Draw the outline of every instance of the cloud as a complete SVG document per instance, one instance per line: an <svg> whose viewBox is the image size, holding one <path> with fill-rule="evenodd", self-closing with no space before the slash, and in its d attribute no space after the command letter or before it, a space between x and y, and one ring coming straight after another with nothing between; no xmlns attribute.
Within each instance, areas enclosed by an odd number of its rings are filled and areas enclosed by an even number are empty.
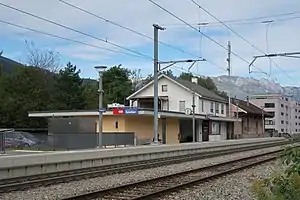
<svg viewBox="0 0 300 200"><path fill-rule="evenodd" d="M184 53L160 44L160 59L172 60L197 57L192 55L201 55L217 65L217 67L209 63L198 63L198 69L194 67L192 72L208 75L221 75L227 73L219 68L226 69L227 51L203 36L202 39L202 50L200 54L200 34L185 25L175 18L155 6L148 1L131 0L90 1L70 0L65 0L71 3L113 21L136 30L151 37L153 36L153 29L152 24L156 23L164 25L167 29L159 33L160 39L178 48L183 49L190 53ZM1 2L82 31L105 40L139 51L152 57L153 41L79 11L57 1L48 1L30 0L26 1L10 0L1 0ZM152 73L152 62L132 57L125 57L119 54L102 51L98 49L73 43L61 41L19 29L0 24L0 34L2 38L13 38L21 43L26 38L31 38L36 43L45 46L51 46L55 51L59 51L63 56L72 59L78 59L79 63L89 66L93 63L104 62L109 64L118 63L134 68L138 67ZM294 11L294 8L300 8L299 0L286 0L244 1L230 0L223 2L216 0L205 1L195 0L221 20L231 20L284 13ZM120 49L105 43L50 24L0 6L0 18L4 20L47 32L115 50ZM268 33L269 52L280 52L299 51L300 41L298 37L300 32L299 19L277 22L270 25ZM207 26L203 31L226 48L227 41L231 40L233 52L250 63L253 55L263 54L222 26ZM215 20L188 0L177 1L163 0L156 0L156 2L187 22L194 25L200 22L211 22ZM266 52L266 43L265 34L266 26L262 24L251 24L247 25L232 25L234 29L249 41L260 49ZM300 83L296 78L299 74L297 70L300 60L283 58L272 59L296 81L291 81L284 73L273 64L272 69L272 76L281 83L288 84ZM248 63L232 55L232 71L234 75L248 76ZM260 59L254 64L264 71L269 72L269 59ZM257 73L250 76L261 77Z"/></svg>

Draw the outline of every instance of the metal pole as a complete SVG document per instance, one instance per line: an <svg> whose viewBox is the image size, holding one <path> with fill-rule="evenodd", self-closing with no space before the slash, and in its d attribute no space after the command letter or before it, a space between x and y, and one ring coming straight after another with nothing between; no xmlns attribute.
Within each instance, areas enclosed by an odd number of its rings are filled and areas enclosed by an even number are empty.
<svg viewBox="0 0 300 200"><path fill-rule="evenodd" d="M154 25L153 24L154 30L154 143L158 143L158 28Z"/></svg>
<svg viewBox="0 0 300 200"><path fill-rule="evenodd" d="M154 30L154 140L153 142L157 144L158 144L158 30L163 30L165 29L156 24L153 24Z"/></svg>
<svg viewBox="0 0 300 200"><path fill-rule="evenodd" d="M227 60L228 64L228 68L227 68L229 79L230 81L231 75L231 44L229 40L228 43L228 56ZM231 98L230 91L228 91L228 98L229 108L228 106L229 112L228 112L229 114L230 119L231 117Z"/></svg>
<svg viewBox="0 0 300 200"><path fill-rule="evenodd" d="M101 71L99 71L99 133L98 144L99 142L98 147L101 148L102 148L102 140L103 124L103 114L102 110L103 106L103 82L102 78L103 72Z"/></svg>
<svg viewBox="0 0 300 200"><path fill-rule="evenodd" d="M194 133L196 132L195 129L195 92L193 92L192 103L192 110L193 118L192 122L193 128L192 130L193 134L193 142L197 141L195 139L196 134Z"/></svg>
<svg viewBox="0 0 300 200"><path fill-rule="evenodd" d="M265 131L264 118L264 110L263 109L265 108L262 107L262 137Z"/></svg>

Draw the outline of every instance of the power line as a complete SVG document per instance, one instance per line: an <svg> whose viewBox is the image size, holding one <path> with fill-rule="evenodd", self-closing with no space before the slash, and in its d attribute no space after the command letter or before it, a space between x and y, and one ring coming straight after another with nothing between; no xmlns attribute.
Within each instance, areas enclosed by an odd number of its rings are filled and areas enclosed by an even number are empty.
<svg viewBox="0 0 300 200"><path fill-rule="evenodd" d="M165 8L161 6L152 0L149 0L151 3L158 7L172 16L188 26L197 32L201 34L205 37L212 41L214 43L221 47L227 51L227 47L226 47L213 39L211 37L204 33L199 31L199 30L194 27L187 22L182 19L171 12ZM248 64L250 64L251 63L237 54L235 52L231 51L232 54L241 60L247 63ZM266 74L265 72L264 72L260 69L254 66L252 67L254 67L263 73Z"/></svg>
<svg viewBox="0 0 300 200"><path fill-rule="evenodd" d="M104 21L114 25L131 32L146 38L152 40L153 40L153 37L151 37L140 32L130 28L122 25L110 20L100 16L96 14L84 9L80 7L70 3L63 0L58 0L58 1L74 8L88 14L93 16ZM169 44L162 41L160 41L158 42L164 45L177 50L181 52L186 53L192 55L189 52L185 51L184 50ZM196 54L192 54L194 57L195 55Z"/></svg>
<svg viewBox="0 0 300 200"><path fill-rule="evenodd" d="M273 19L276 17L292 15L296 14L300 14L300 10L296 12L284 13L275 15L271 15L258 17L249 18L245 18L233 20L224 20L223 22L228 24L229 22L230 24L232 23L235 25L243 25L261 23L261 19L262 20L265 19L272 19L275 21L283 21L296 19L300 18L300 16L289 17L287 18L283 18ZM205 26L222 26L220 22L205 22ZM174 23L172 24L163 24L161 25L168 26L178 26L183 24L178 24ZM199 23L189 23L192 25L199 25ZM252 21L254 20L260 20L260 21Z"/></svg>
<svg viewBox="0 0 300 200"><path fill-rule="evenodd" d="M254 45L236 31L222 21L218 18L215 16L210 12L199 4L194 0L189 0L197 6L202 10L215 19L224 26L232 32L243 40L251 46L260 52L266 55L266 52L265 52L256 46ZM289 79L293 81L293 80L279 65L269 57L268 57L272 63L284 73Z"/></svg>
<svg viewBox="0 0 300 200"><path fill-rule="evenodd" d="M64 37L53 34L38 30L27 27L20 25L5 21L1 20L0 21L0 22L8 25L23 29L38 33L44 35L45 35L56 38L80 44L88 46L99 49L107 51L113 52L130 56L137 57L145 59L145 57L142 57L138 55L134 54L132 54L115 50L91 44L79 41Z"/></svg>
<svg viewBox="0 0 300 200"><path fill-rule="evenodd" d="M58 1L67 5L71 7L81 11L97 18L109 23L126 30L141 36L146 38L150 40L153 40L154 38L131 28L127 27L115 22L91 12L80 7L65 1L66 0L58 0ZM195 54L184 50L175 46L174 46L162 41L159 41L159 43L179 51L190 55L195 56L199 58L203 58L200 56ZM212 65L224 70L224 69L211 61L210 61L206 59L206 61Z"/></svg>
<svg viewBox="0 0 300 200"><path fill-rule="evenodd" d="M73 28L66 26L61 24L44 18L33 14L8 5L4 4L0 2L0 5L11 9L22 13L47 22L55 25L72 31L86 36L92 38L109 44L125 50L133 53L144 57L146 58L153 59L153 58L147 55L131 49L106 40L89 34Z"/></svg>

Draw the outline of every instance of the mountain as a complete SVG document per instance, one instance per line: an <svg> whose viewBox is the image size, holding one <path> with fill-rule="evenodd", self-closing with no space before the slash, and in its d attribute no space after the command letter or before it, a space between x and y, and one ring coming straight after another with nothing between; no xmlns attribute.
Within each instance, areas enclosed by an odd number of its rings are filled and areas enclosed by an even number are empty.
<svg viewBox="0 0 300 200"><path fill-rule="evenodd" d="M295 100L300 101L300 87L289 87L291 86L286 87L282 86L278 83L272 80L264 79L257 79L245 77L231 76L231 77L224 75L223 76L213 77L211 77L217 86L218 90L228 92L233 96L237 95L237 98L244 99L247 97L245 96L250 96L254 94L267 93L281 93L287 95L293 96Z"/></svg>

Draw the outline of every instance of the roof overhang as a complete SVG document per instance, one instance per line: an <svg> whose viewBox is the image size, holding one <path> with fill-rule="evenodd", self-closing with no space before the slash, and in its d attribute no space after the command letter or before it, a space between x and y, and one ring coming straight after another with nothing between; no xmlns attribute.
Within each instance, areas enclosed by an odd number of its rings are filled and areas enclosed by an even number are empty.
<svg viewBox="0 0 300 200"><path fill-rule="evenodd" d="M9 132L14 131L14 129L0 129L0 132Z"/></svg>
<svg viewBox="0 0 300 200"><path fill-rule="evenodd" d="M152 99L155 97L153 96L142 96L138 97L134 97L130 99L132 100L145 99ZM168 100L168 96L158 96L159 99Z"/></svg>
<svg viewBox="0 0 300 200"><path fill-rule="evenodd" d="M99 116L99 112L97 111L56 111L54 112L29 112L28 116L31 117L40 117L44 118L59 117L80 117L87 116L94 117ZM158 114L159 119L160 118L169 118L167 117L174 118L187 118L191 119L194 117L191 115L187 115L183 113L177 112L164 111L160 111ZM207 117L206 115L195 115L195 119L200 119L204 120L206 119L210 119L214 121L220 121L231 122L236 121L236 119L223 117L219 117L211 116ZM154 112L150 110L139 110L139 111L138 115L151 116L153 116ZM112 111L109 110L102 114L105 115L114 115ZM121 115L124 116L129 116L127 115Z"/></svg>

